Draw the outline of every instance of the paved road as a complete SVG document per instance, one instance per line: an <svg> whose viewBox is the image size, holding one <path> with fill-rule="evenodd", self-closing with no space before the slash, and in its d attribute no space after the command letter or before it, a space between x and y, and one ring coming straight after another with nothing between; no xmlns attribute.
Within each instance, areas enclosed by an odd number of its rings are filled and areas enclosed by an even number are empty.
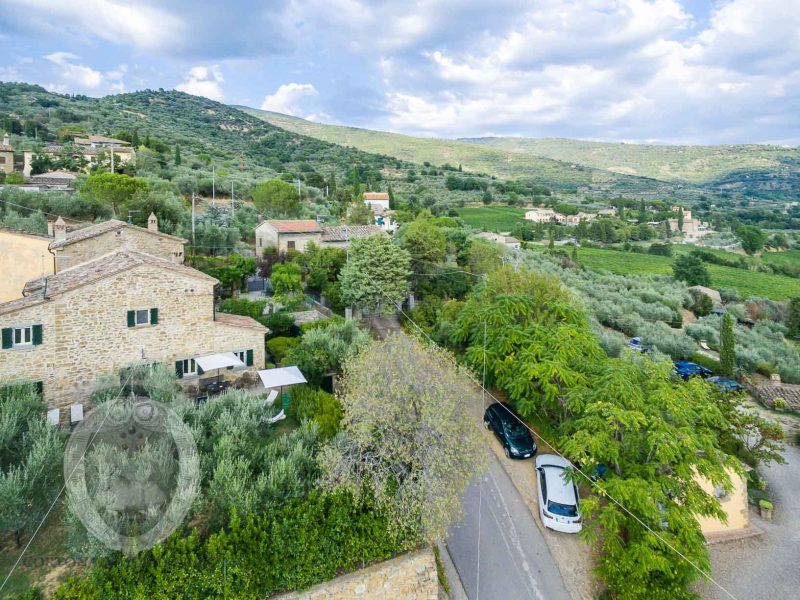
<svg viewBox="0 0 800 600"><path fill-rule="evenodd" d="M471 485L464 496L465 518L451 530L447 545L470 600L522 600L526 599L547 600L570 600L557 566L547 547L544 539L525 503L493 454L489 452L489 470L479 483ZM478 522L480 504L480 561L478 561Z"/></svg>
<svg viewBox="0 0 800 600"><path fill-rule="evenodd" d="M755 525L763 529L765 533L758 537L715 545L710 550L712 562L712 576L738 600L764 600L800 598L800 449L787 444L785 455L787 465L770 465L763 473L775 502L774 522L768 523L750 513ZM729 596L711 584L706 583L701 586L702 597L709 600L730 600Z"/></svg>

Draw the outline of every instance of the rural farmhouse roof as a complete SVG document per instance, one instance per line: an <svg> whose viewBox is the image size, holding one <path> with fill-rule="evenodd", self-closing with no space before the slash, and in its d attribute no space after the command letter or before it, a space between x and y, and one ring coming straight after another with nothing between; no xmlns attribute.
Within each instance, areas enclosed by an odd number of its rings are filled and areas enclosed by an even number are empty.
<svg viewBox="0 0 800 600"><path fill-rule="evenodd" d="M55 241L50 244L50 249L60 248L73 243L101 235L105 233L125 227L139 229L152 234L184 243L188 243L185 239L160 232L153 231L123 222L118 220L114 219L69 232L64 239Z"/></svg>
<svg viewBox="0 0 800 600"><path fill-rule="evenodd" d="M342 241L346 241L350 239L366 237L377 234L381 234L385 231L377 225L352 225L350 226L344 226L326 227L322 229L322 241L327 242Z"/></svg>
<svg viewBox="0 0 800 600"><path fill-rule="evenodd" d="M319 224L314 220L269 220L264 222L267 223L280 233L316 233L321 231Z"/></svg>

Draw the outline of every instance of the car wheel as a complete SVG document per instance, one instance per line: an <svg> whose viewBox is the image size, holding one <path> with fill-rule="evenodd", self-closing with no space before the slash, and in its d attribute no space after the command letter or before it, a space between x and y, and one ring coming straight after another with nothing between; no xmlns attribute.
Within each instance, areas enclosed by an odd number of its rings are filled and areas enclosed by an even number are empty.
<svg viewBox="0 0 800 600"><path fill-rule="evenodd" d="M510 452L508 446L504 447L504 452L506 457L509 458L511 457Z"/></svg>
<svg viewBox="0 0 800 600"><path fill-rule="evenodd" d="M483 422L485 429L489 430L490 429L490 425L489 421L485 420Z"/></svg>

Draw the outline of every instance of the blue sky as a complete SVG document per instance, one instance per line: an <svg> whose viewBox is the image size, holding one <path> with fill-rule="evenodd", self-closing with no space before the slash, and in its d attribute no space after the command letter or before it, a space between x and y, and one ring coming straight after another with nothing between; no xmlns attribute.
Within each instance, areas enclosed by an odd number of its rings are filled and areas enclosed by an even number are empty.
<svg viewBox="0 0 800 600"><path fill-rule="evenodd" d="M4 51L0 80L36 82L51 90L96 96L148 88L178 89L233 104L246 104L315 120L427 136L446 137L508 135L664 143L728 143L765 142L800 145L800 0L386 0L374 3L361 0L230 0L212 3L184 0L2 0L0 38Z"/></svg>

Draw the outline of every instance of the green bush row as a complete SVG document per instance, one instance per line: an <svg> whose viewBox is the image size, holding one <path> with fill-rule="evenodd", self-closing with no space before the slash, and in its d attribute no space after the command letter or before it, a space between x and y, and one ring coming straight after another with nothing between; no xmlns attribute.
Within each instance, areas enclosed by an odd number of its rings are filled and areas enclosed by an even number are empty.
<svg viewBox="0 0 800 600"><path fill-rule="evenodd" d="M713 358L699 353L695 353L689 359L697 364L710 370L715 374L720 374L720 364L719 360Z"/></svg>
<svg viewBox="0 0 800 600"><path fill-rule="evenodd" d="M386 517L366 501L359 505L349 493L326 494L313 492L303 500L290 502L274 512L240 519L234 512L229 528L204 539L195 531L184 536L174 535L163 543L130 559L122 557L97 566L86 576L71 579L56 590L52 597L56 600L76 600L130 598L168 599L241 598L264 598L281 591L301 589L411 549L398 532L389 531Z"/></svg>

